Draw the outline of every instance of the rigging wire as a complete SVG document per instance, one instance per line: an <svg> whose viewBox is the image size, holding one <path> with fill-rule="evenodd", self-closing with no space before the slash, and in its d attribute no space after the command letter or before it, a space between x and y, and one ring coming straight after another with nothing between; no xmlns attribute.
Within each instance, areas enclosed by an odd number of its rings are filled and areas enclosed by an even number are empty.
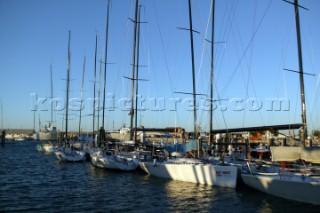
<svg viewBox="0 0 320 213"><path fill-rule="evenodd" d="M222 21L222 27L226 21L226 25L222 38L223 41L228 41L229 36L231 35L232 27L233 23L234 23L237 5L238 1L232 1L230 6L229 7L229 2L227 3L224 15ZM215 84L215 89L217 93L219 105L223 107L221 95L222 97L223 95L224 94L220 92L218 88L217 82L219 82L219 76L215 75L216 76L214 80ZM227 121L226 120L225 111L221 110L220 109L221 112L224 125L224 129L228 129ZM214 54L217 56L218 56L214 59L219 62L219 57L220 56L219 52L223 51L222 50L221 46L218 46L217 51L218 52ZM224 58L225 52L226 51L224 51L221 57ZM230 7L230 13L228 9L228 8ZM226 16L227 14L228 16L228 17ZM219 65L216 66L219 67ZM218 123L217 120L216 123ZM222 59L221 62L222 64Z"/></svg>
<svg viewBox="0 0 320 213"><path fill-rule="evenodd" d="M222 41L227 41L231 34L232 28L233 23L235 19L236 10L238 1L232 1L230 6L229 1L228 0L224 11L223 17L221 22L221 26L225 26L224 28L222 27L219 29L217 29L221 31L217 33L222 35ZM219 46L214 49L216 49L215 56L216 56L215 59L216 63L215 64L216 67L221 67L222 65L223 60L220 60L220 58L224 58L226 51L224 51L221 54L222 50L225 50L227 45L225 45L224 49L221 48L221 45L219 45ZM222 68L219 73L219 69L218 68L218 72L215 73L215 81L218 82L219 82L220 77L220 73L222 75L225 73L222 73ZM223 94L223 91L222 93L219 94ZM222 32L223 31L224 29L224 32ZM219 63L220 61L220 65Z"/></svg>
<svg viewBox="0 0 320 213"><path fill-rule="evenodd" d="M295 18L296 17L292 16L291 27L291 29L287 43L284 55L282 60L284 60L284 62L283 67L287 67L287 61L286 61L288 57L289 49L290 44L294 33L295 27ZM287 79L287 77L286 73L287 73L284 69L280 69L282 70L284 92L285 94L285 98L288 98L288 94L287 87L288 87L286 79ZM293 122L290 120L294 120L290 114L288 114L288 121L289 123ZM270 116L270 120L271 119L274 117Z"/></svg>
<svg viewBox="0 0 320 213"><path fill-rule="evenodd" d="M257 27L254 31L254 32L249 41L249 42L246 47L239 61L231 74L230 81L225 85L224 90L225 91L229 86L231 81L235 75L236 72L239 68L242 62L242 61L245 57L249 48L251 45L257 33L261 26L266 15L269 10L272 3L272 1L270 1L259 22Z"/></svg>
<svg viewBox="0 0 320 213"><path fill-rule="evenodd" d="M252 68L252 58L253 50L254 42L252 42L253 45L251 45L250 52L250 58L249 65L246 58L245 59L245 60L248 70L247 82L245 91L245 100L247 100L249 96L249 86L251 74ZM256 23L256 21L257 1L255 1L253 21L253 27L252 31L254 32L255 27ZM242 122L243 120L242 126L244 126L246 115L246 110L244 110L243 117ZM262 119L261 111L259 111L259 114L263 124L264 124L263 120ZM241 45L242 44L242 40L240 36L239 36L241 41ZM254 92L255 94L255 91L253 87ZM252 83L253 85L253 82Z"/></svg>
<svg viewBox="0 0 320 213"><path fill-rule="evenodd" d="M318 73L318 76L316 80L314 93L313 96L311 100L310 109L309 117L311 117L307 120L311 121L311 125L315 131L316 127L317 129L317 125L314 123L320 119L318 119L319 115L318 110L315 110L320 106L315 106L314 108L316 97L317 99L316 95L317 96L320 84L320 76ZM312 45L313 43L312 35L311 37L310 35L311 39L310 38L311 46L311 54L309 55L313 56L315 55L314 52L314 48L312 48L316 45ZM316 60L312 56L310 61L312 69L314 72L315 74L315 66L314 61ZM316 112L315 119L311 119L313 118L312 114Z"/></svg>
<svg viewBox="0 0 320 213"><path fill-rule="evenodd" d="M161 50L162 50L165 63L166 71L168 75L169 79L169 81L171 92L173 96L173 98L176 98L174 92L175 90L173 86L172 79L170 72L169 66L168 65L168 61L166 56L166 52L164 48L164 43L162 33L160 29L160 26L158 17L158 13L156 9L157 8L153 0L152 2L154 6L154 12L156 19L157 28L159 32L161 44ZM177 110L176 109L176 114L179 126L181 124L180 121L179 114Z"/></svg>
<svg viewBox="0 0 320 213"><path fill-rule="evenodd" d="M130 4L127 17L126 25L121 43L123 44L121 48L123 50L119 51L121 52L119 61L117 64L116 73L117 78L116 82L122 82L122 95L120 94L123 97L130 97L129 93L131 92L130 86L127 81L121 76L126 76L126 73L131 69L127 69L128 66L125 66L125 68L122 67L125 65L122 65L126 62L125 60L127 57L129 41L128 40L130 21L129 16L130 18L130 12L131 12L134 5L132 1L130 1ZM129 112L125 110L121 110L121 125L125 124L128 118L127 114ZM119 91L118 87L117 89L117 84L114 84L114 87L113 91Z"/></svg>
<svg viewBox="0 0 320 213"><path fill-rule="evenodd" d="M200 61L200 65L198 70L198 74L196 82L196 85L198 85L202 68L203 60L205 52L207 40L206 38L208 33L209 23L210 25L210 19L212 15L212 7L209 7L209 14L206 26L204 37L203 39L202 50ZM204 110L202 110L200 115L199 118L198 124L200 127L200 122L203 118L204 114ZM205 121L205 124L209 124L208 123L208 121ZM208 93L208 91L205 91L205 93ZM208 118L208 116L205 117ZM210 41L213 42L215 41ZM204 82L203 85L205 84ZM206 77L205 79L207 79ZM204 125L206 126L208 125Z"/></svg>

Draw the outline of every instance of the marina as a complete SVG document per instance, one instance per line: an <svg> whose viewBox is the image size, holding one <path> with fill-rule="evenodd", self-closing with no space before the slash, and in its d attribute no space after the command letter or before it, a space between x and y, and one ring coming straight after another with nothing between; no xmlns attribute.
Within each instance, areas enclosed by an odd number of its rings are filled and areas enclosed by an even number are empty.
<svg viewBox="0 0 320 213"><path fill-rule="evenodd" d="M82 163L64 163L57 160L54 155L47 155L39 152L34 148L40 141L23 141L13 144L8 144L0 147L0 165L1 182L0 211L5 212L112 212L124 211L129 212L255 212L318 212L318 206L291 201L262 193L247 187L243 184L238 184L236 188L216 187L162 179L149 176L139 170L132 172L120 172L106 170L94 167L90 162Z"/></svg>
<svg viewBox="0 0 320 213"><path fill-rule="evenodd" d="M36 65L26 62L29 54L21 58L20 64L25 63L26 72L17 68L17 74L28 73L30 80L38 79L38 82L14 88L4 79L1 83L13 94L1 94L0 189L0 212L235 212L315 212L320 205L320 129L318 115L319 66L314 60L319 50L313 42L314 32L320 34L316 22L318 14L312 11L307 16L308 6L316 10L320 5L313 0L307 2L302 0L264 1L251 0L243 4L230 0L183 0L171 1L141 0L121 1L103 0L93 4L85 0L79 0L77 10L67 10L74 7L74 3L65 2L62 8L57 8L58 3L50 2L51 8L61 12L61 18L48 11L48 4L35 6L36 0L31 4L25 6L30 13L40 12L34 16L26 15L31 20L46 20L33 24L50 43L37 38L33 30L27 37L42 53L36 57L36 47L31 47L29 61L37 61ZM26 50L18 45L13 45L14 52L6 45L7 54L0 50L0 59L4 58L5 65L0 64L0 70L12 70L10 53ZM16 20L0 6L0 14L4 14L8 29L26 18L18 13ZM33 74L41 77L50 63L50 83L41 78L32 78ZM28 108L19 101L27 99L21 94L29 91L29 113L23 112ZM42 30L58 19L54 34ZM4 3L12 11L18 10L13 4ZM11 42L9 34L4 34L3 39ZM65 76L62 84L55 76ZM13 29L18 33L22 26ZM13 74L6 72L9 79ZM320 36L314 36L318 43ZM48 24L44 10L48 15Z"/></svg>

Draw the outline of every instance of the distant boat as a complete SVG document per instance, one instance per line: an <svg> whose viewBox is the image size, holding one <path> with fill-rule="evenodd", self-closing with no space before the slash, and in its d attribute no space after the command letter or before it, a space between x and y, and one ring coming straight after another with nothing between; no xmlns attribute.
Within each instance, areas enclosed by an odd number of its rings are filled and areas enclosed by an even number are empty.
<svg viewBox="0 0 320 213"><path fill-rule="evenodd" d="M58 148L57 145L54 144L49 141L48 142L39 144L36 145L36 149L40 152L42 152L46 154L51 154Z"/></svg>
<svg viewBox="0 0 320 213"><path fill-rule="evenodd" d="M267 146L260 144L260 145L251 149L250 150L250 156L256 159L261 159L270 160L271 153L270 152L269 148Z"/></svg>
<svg viewBox="0 0 320 213"><path fill-rule="evenodd" d="M48 126L46 125L45 124L44 128L40 129L39 134L39 140L42 141L57 141L57 130L56 128L53 124L53 104L51 101L51 119ZM50 66L50 70L51 88L51 100L53 100L53 87L52 70L52 66Z"/></svg>
<svg viewBox="0 0 320 213"><path fill-rule="evenodd" d="M56 141L57 139L57 130L55 126L53 126L50 122L49 125L45 125L45 127L39 131L39 140L42 141Z"/></svg>
<svg viewBox="0 0 320 213"><path fill-rule="evenodd" d="M218 186L234 188L236 187L238 170L236 166L222 165L215 164L197 159L189 159L185 158L169 159L164 158L163 160L159 159L154 159L154 161L141 161L139 164L140 168L150 175L157 177L168 179L181 181L207 185L214 186ZM190 33L191 41L191 47L192 61L193 63L193 41L192 30L191 1L189 0ZM195 85L193 85L193 93L194 103L196 103L196 97ZM193 84L195 84L194 65L192 62L193 79ZM194 107L194 127L196 124L196 107ZM193 134L197 136L196 126ZM198 141L197 150L201 149L199 145L199 138ZM212 1L212 8L214 8L214 1ZM213 11L212 18L214 15L214 9Z"/></svg>
<svg viewBox="0 0 320 213"><path fill-rule="evenodd" d="M25 141L26 139L25 138L20 136L20 137L15 138L15 141Z"/></svg>
<svg viewBox="0 0 320 213"><path fill-rule="evenodd" d="M10 144L14 144L15 142L14 138L10 136L11 137L6 137L6 131L4 130L2 130L1 135L1 139L0 143L1 145Z"/></svg>

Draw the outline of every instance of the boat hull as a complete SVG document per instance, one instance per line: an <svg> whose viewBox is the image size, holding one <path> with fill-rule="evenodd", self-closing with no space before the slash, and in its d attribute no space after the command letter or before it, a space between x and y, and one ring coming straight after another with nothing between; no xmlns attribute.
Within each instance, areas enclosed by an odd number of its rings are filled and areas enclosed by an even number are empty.
<svg viewBox="0 0 320 213"><path fill-rule="evenodd" d="M57 132L39 132L39 140L42 141L56 141L57 139Z"/></svg>
<svg viewBox="0 0 320 213"><path fill-rule="evenodd" d="M199 184L211 185L234 188L236 187L237 179L237 167L233 166L224 166L209 164L182 164L166 163L140 162L139 164L140 168L150 175L162 178L174 180L194 183Z"/></svg>
<svg viewBox="0 0 320 213"><path fill-rule="evenodd" d="M86 159L86 153L83 151L69 150L65 149L67 150L61 150L55 151L55 154L59 161L70 162L78 162L85 161Z"/></svg>
<svg viewBox="0 0 320 213"><path fill-rule="evenodd" d="M120 156L114 155L104 155L96 154L92 154L90 155L91 163L95 166L101 168L113 170L126 171L134 171L139 165L139 163L137 159L128 158Z"/></svg>
<svg viewBox="0 0 320 213"><path fill-rule="evenodd" d="M50 153L54 152L55 146L51 144L43 144L42 147L43 151L47 154L52 154Z"/></svg>
<svg viewBox="0 0 320 213"><path fill-rule="evenodd" d="M242 174L242 179L245 184L255 189L268 194L279 197L291 200L313 204L320 205L320 185L319 178L314 179L310 177L296 177L295 179L289 178L291 179L280 179L280 175L260 175Z"/></svg>

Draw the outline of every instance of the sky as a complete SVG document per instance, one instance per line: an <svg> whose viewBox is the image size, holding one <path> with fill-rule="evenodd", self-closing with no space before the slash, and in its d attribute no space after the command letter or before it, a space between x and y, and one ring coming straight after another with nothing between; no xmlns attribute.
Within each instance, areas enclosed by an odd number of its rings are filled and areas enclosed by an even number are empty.
<svg viewBox="0 0 320 213"><path fill-rule="evenodd" d="M69 97L69 129L77 131L79 124L81 92L83 100L81 126L82 131L93 131L93 98L100 98L100 108L96 107L95 129L99 114L99 127L102 120L102 96L104 88L104 64L99 61L105 61L107 0L0 0L0 74L1 128L39 129L51 121L51 109L50 100L53 104L53 124L63 131L65 123L66 81L68 61L68 36L70 30L70 71L71 75ZM216 0L215 10L214 51L214 97L213 128L217 129L301 123L301 111L299 77L297 73L285 71L284 69L299 70L294 9L292 5L280 0ZM192 95L179 93L193 93L190 36L189 27L188 0L140 0L141 16L139 47L139 74L138 97L138 124L150 128L182 127L189 131L193 131ZM133 60L134 16L135 0L110 0L109 25L107 46L105 128L109 131L118 129L123 125L130 126L131 80L124 77L131 77ZM299 9L304 72L315 75L304 75L308 130L320 129L319 114L320 31L319 24L320 16L319 12L320 4L319 0L300 0L299 3L310 10ZM197 102L197 124L203 132L209 130L209 114L211 46L211 0L191 0L194 44L194 62ZM51 96L51 85L50 68L52 66L53 98ZM96 35L97 37L97 60L95 60ZM94 96L94 84L97 91ZM82 82L83 70L84 74L83 87Z"/></svg>

